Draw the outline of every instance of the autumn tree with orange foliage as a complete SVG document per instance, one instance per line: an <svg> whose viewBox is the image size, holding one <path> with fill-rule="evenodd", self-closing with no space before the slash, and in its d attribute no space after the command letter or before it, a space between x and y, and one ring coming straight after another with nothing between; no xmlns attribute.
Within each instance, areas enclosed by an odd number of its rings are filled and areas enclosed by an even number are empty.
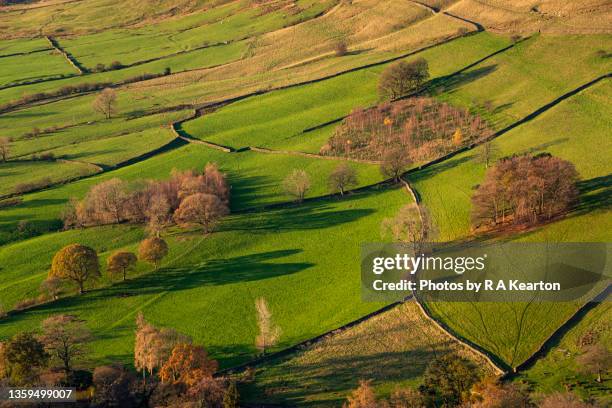
<svg viewBox="0 0 612 408"><path fill-rule="evenodd" d="M137 371L141 371L145 378L147 373L152 376L156 369L161 368L171 355L172 351L177 344L190 342L189 337L179 333L173 329L165 328L159 329L146 321L141 311L136 318L136 330L134 352L134 365Z"/></svg>
<svg viewBox="0 0 612 408"><path fill-rule="evenodd" d="M169 358L161 368L159 374L161 381L167 383L182 383L191 388L204 378L211 378L218 368L218 364L216 360L209 359L207 353L203 347L194 345L187 343L180 343L175 345Z"/></svg>

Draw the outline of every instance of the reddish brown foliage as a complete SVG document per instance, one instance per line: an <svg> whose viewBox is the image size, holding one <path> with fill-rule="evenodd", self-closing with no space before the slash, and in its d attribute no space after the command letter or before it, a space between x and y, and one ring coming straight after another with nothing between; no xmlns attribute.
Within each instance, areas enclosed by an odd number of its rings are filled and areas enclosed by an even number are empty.
<svg viewBox="0 0 612 408"><path fill-rule="evenodd" d="M578 192L576 185L578 175L572 163L549 155L544 154L533 157L526 155L512 157L503 159L487 171L484 182L480 185L472 198L473 208L472 218L475 228L485 225L493 226L511 221L516 224L533 224L540 221L550 219L567 211L576 201Z"/></svg>
<svg viewBox="0 0 612 408"><path fill-rule="evenodd" d="M206 350L201 346L197 346L187 343L179 343L174 347L170 356L161 369L159 375L162 382L183 383L189 387L196 385L204 379L211 378L218 367L218 363L214 360L209 359Z"/></svg>
<svg viewBox="0 0 612 408"><path fill-rule="evenodd" d="M216 165L209 163L201 174L193 171L185 171L181 172L173 170L168 180L140 182L130 184L115 178L93 186L82 201L72 200L67 207L63 215L65 228L92 226L127 222L138 223L147 222L150 230L154 235L159 235L160 230L172 222L172 214L178 209L185 198L198 193L216 196L224 207L228 209L230 196L229 188L224 174L219 171Z"/></svg>
<svg viewBox="0 0 612 408"><path fill-rule="evenodd" d="M174 214L174 220L179 224L197 224L202 226L205 233L211 232L214 227L221 217L229 213L229 210L225 203L215 195L203 193L195 193L184 198L179 207Z"/></svg>
<svg viewBox="0 0 612 408"><path fill-rule="evenodd" d="M461 147L490 136L492 132L485 121L466 110L454 107L448 104L439 102L431 98L419 97L380 106L366 110L356 110L345 119L322 149L321 154L342 155L354 158L374 160L380 160L391 147L400 149L411 161L421 161L433 159Z"/></svg>

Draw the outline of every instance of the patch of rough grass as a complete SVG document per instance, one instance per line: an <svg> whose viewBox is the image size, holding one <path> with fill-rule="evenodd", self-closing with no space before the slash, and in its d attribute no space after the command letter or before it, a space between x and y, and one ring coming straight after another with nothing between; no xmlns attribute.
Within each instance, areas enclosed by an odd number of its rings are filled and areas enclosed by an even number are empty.
<svg viewBox="0 0 612 408"><path fill-rule="evenodd" d="M426 319L413 301L409 301L344 331L328 335L325 339L296 352L287 357L272 360L255 369L254 382L244 387L242 397L247 402L255 404L259 402L275 403L292 406L340 406L350 392L358 386L359 379L371 379L378 395L387 396L397 387L417 387L428 364L434 359L448 353L455 353L472 361L485 373L492 373L491 368L483 358L451 339L435 325Z"/></svg>

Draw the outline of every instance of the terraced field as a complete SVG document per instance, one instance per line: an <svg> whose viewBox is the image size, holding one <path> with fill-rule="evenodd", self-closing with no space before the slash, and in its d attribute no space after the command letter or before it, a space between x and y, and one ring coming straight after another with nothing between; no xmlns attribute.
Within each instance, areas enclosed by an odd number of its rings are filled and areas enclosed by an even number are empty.
<svg viewBox="0 0 612 408"><path fill-rule="evenodd" d="M360 379L373 379L377 394L388 396L396 386L418 386L429 361L450 351L467 357L490 375L495 371L480 352L471 351L423 315L415 303L409 302L337 332L333 330L387 306L360 300L360 244L381 241L381 223L413 199L404 186L385 181L377 163L318 155L341 121L355 109L376 106L380 101L377 89L382 72L397 61L427 60L430 77L420 93L481 116L496 133L497 158L524 153L549 153L572 162L579 173L580 203L567 215L540 227L482 236L470 229L471 196L486 172L477 159L481 146L461 150L432 165L415 162L404 176L416 193L420 206L431 214L440 241L523 241L610 242L611 105L612 38L606 29L584 29L582 9L563 9L554 1L527 11L525 1L510 7L503 1L298 0L294 1L175 1L173 7L126 1L123 13L108 13L112 0L48 1L0 6L0 134L9 145L9 159L0 165L0 197L16 196L0 202L0 307L12 311L0 320L0 341L24 330L36 330L47 316L67 312L85 319L95 338L91 346L92 364L133 363L135 315L141 311L155 326L172 327L192 337L226 368L255 360L258 353L253 343L257 332L254 299L265 296L282 333L274 352L329 332L324 338L281 357L272 355L256 365L256 381L240 387L247 402L308 406L338 406ZM112 282L105 272L81 297L74 294L21 310L12 310L20 301L36 297L56 251L74 241L95 248L103 264L115 249L134 251L147 232L143 225L123 224L63 231L60 216L72 198L82 199L91 187L115 177L134 184L169 178L173 170L203 169L207 163L216 163L231 185L231 213L213 234L174 226L163 231L171 252L158 270L141 263L127 282ZM436 303L423 305L430 314L456 335L490 356L502 369L514 369L530 358L584 303ZM575 362L558 359L559 347L576 356L575 337L609 318L605 304L585 314L551 351L517 378L548 394L576 375ZM328 177L343 162L356 170L358 182L347 196L331 194ZM298 204L283 190L283 179L296 168L307 171L311 184L303 203ZM108 118L91 108L103 88L111 87L118 97L115 112ZM602 397L610 384L593 389L578 384L579 395ZM600 2L592 0L592 10L599 10ZM206 143L227 147L228 153Z"/></svg>

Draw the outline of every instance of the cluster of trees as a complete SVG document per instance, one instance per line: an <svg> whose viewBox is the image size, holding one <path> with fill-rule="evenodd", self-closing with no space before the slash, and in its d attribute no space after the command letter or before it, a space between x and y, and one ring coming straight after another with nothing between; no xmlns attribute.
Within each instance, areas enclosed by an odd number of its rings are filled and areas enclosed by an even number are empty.
<svg viewBox="0 0 612 408"><path fill-rule="evenodd" d="M593 408L597 406L581 401L574 393L554 393L546 396L530 394L528 390L520 384L510 383L502 383L488 377L483 378L472 363L461 357L451 354L447 354L432 361L428 366L423 376L422 383L417 389L409 388L397 388L388 399L377 397L370 381L360 381L358 388L353 391L343 406L345 408L414 408L437 407L491 408ZM582 372L594 374L601 372L603 366L610 363L610 353L598 354L586 349L579 358L590 363L581 367Z"/></svg>
<svg viewBox="0 0 612 408"><path fill-rule="evenodd" d="M103 72L121 69L125 67L120 61L114 61L107 66L106 65L102 63L98 63L92 71L93 72Z"/></svg>
<svg viewBox="0 0 612 408"><path fill-rule="evenodd" d="M378 87L379 95L382 100L395 100L406 96L412 92L419 91L429 77L428 63L424 58L419 58L411 62L400 61L391 65L382 73Z"/></svg>
<svg viewBox="0 0 612 408"><path fill-rule="evenodd" d="M512 222L516 224L532 224L555 217L569 210L576 201L578 196L577 182L578 174L573 164L565 160L546 154L540 154L535 156L527 155L521 155L503 158L487 170L483 183L478 186L472 198L472 220L475 228L486 226L491 227Z"/></svg>
<svg viewBox="0 0 612 408"><path fill-rule="evenodd" d="M458 148L488 137L493 133L487 124L480 116L472 114L468 110L455 107L428 97L416 97L393 103L385 103L371 109L356 109L338 126L326 145L322 147L321 154L352 157L353 158L373 160L383 160L386 155L391 155L390 150L399 152L414 162L434 159Z"/></svg>
<svg viewBox="0 0 612 408"><path fill-rule="evenodd" d="M63 214L64 228L83 227L127 222L136 223L147 223L149 229L154 235L159 236L160 231L173 223L184 226L195 224L201 226L205 233L211 232L218 221L229 212L230 189L224 174L220 172L215 164L208 163L202 173L191 171L173 171L169 180L128 183L116 178L101 183L92 187L82 201L72 199Z"/></svg>
<svg viewBox="0 0 612 408"><path fill-rule="evenodd" d="M229 382L223 378L212 378L218 368L218 363L209 357L203 346L194 345L189 337L169 328L159 329L145 320L141 313L137 317L137 324L134 353L134 368L142 373L143 383L148 400L146 405L157 406L175 406L191 403L213 408L229 408L238 406L238 392L235 383Z"/></svg>
<svg viewBox="0 0 612 408"><path fill-rule="evenodd" d="M102 276L99 258L97 253L93 248L79 244L70 244L59 250L53 257L47 279L41 284L40 289L41 294L40 301L57 300L66 289L67 284L71 283L76 286L80 294L84 293L86 284L94 283ZM129 273L135 270L138 260L149 263L157 269L162 261L168 254L168 245L164 240L158 237L151 237L141 241L138 250L138 255L128 251L119 250L111 254L106 260L106 272L111 282L119 277L125 282ZM34 304L39 302L25 302Z"/></svg>
<svg viewBox="0 0 612 408"><path fill-rule="evenodd" d="M89 397L88 406L99 407L148 407L203 406L213 408L238 408L239 398L236 383L224 378L212 378L218 368L218 363L209 357L204 347L194 344L189 337L167 328L160 329L147 322L140 313L137 317L134 356L134 368L142 373L142 378L120 364L114 364L96 367L91 371L85 368L90 343L93 338L84 321L72 315L60 315L52 316L43 321L39 332L20 332L5 342L0 342L0 386L26 387L39 386L49 387L54 386L75 387Z"/></svg>
<svg viewBox="0 0 612 408"><path fill-rule="evenodd" d="M66 385L75 381L80 373L75 373L75 364L83 362L87 349L87 345L92 337L83 320L71 315L62 314L49 317L42 322L40 333L28 332L18 333L6 342L0 342L0 382L14 386L30 386L49 383Z"/></svg>

